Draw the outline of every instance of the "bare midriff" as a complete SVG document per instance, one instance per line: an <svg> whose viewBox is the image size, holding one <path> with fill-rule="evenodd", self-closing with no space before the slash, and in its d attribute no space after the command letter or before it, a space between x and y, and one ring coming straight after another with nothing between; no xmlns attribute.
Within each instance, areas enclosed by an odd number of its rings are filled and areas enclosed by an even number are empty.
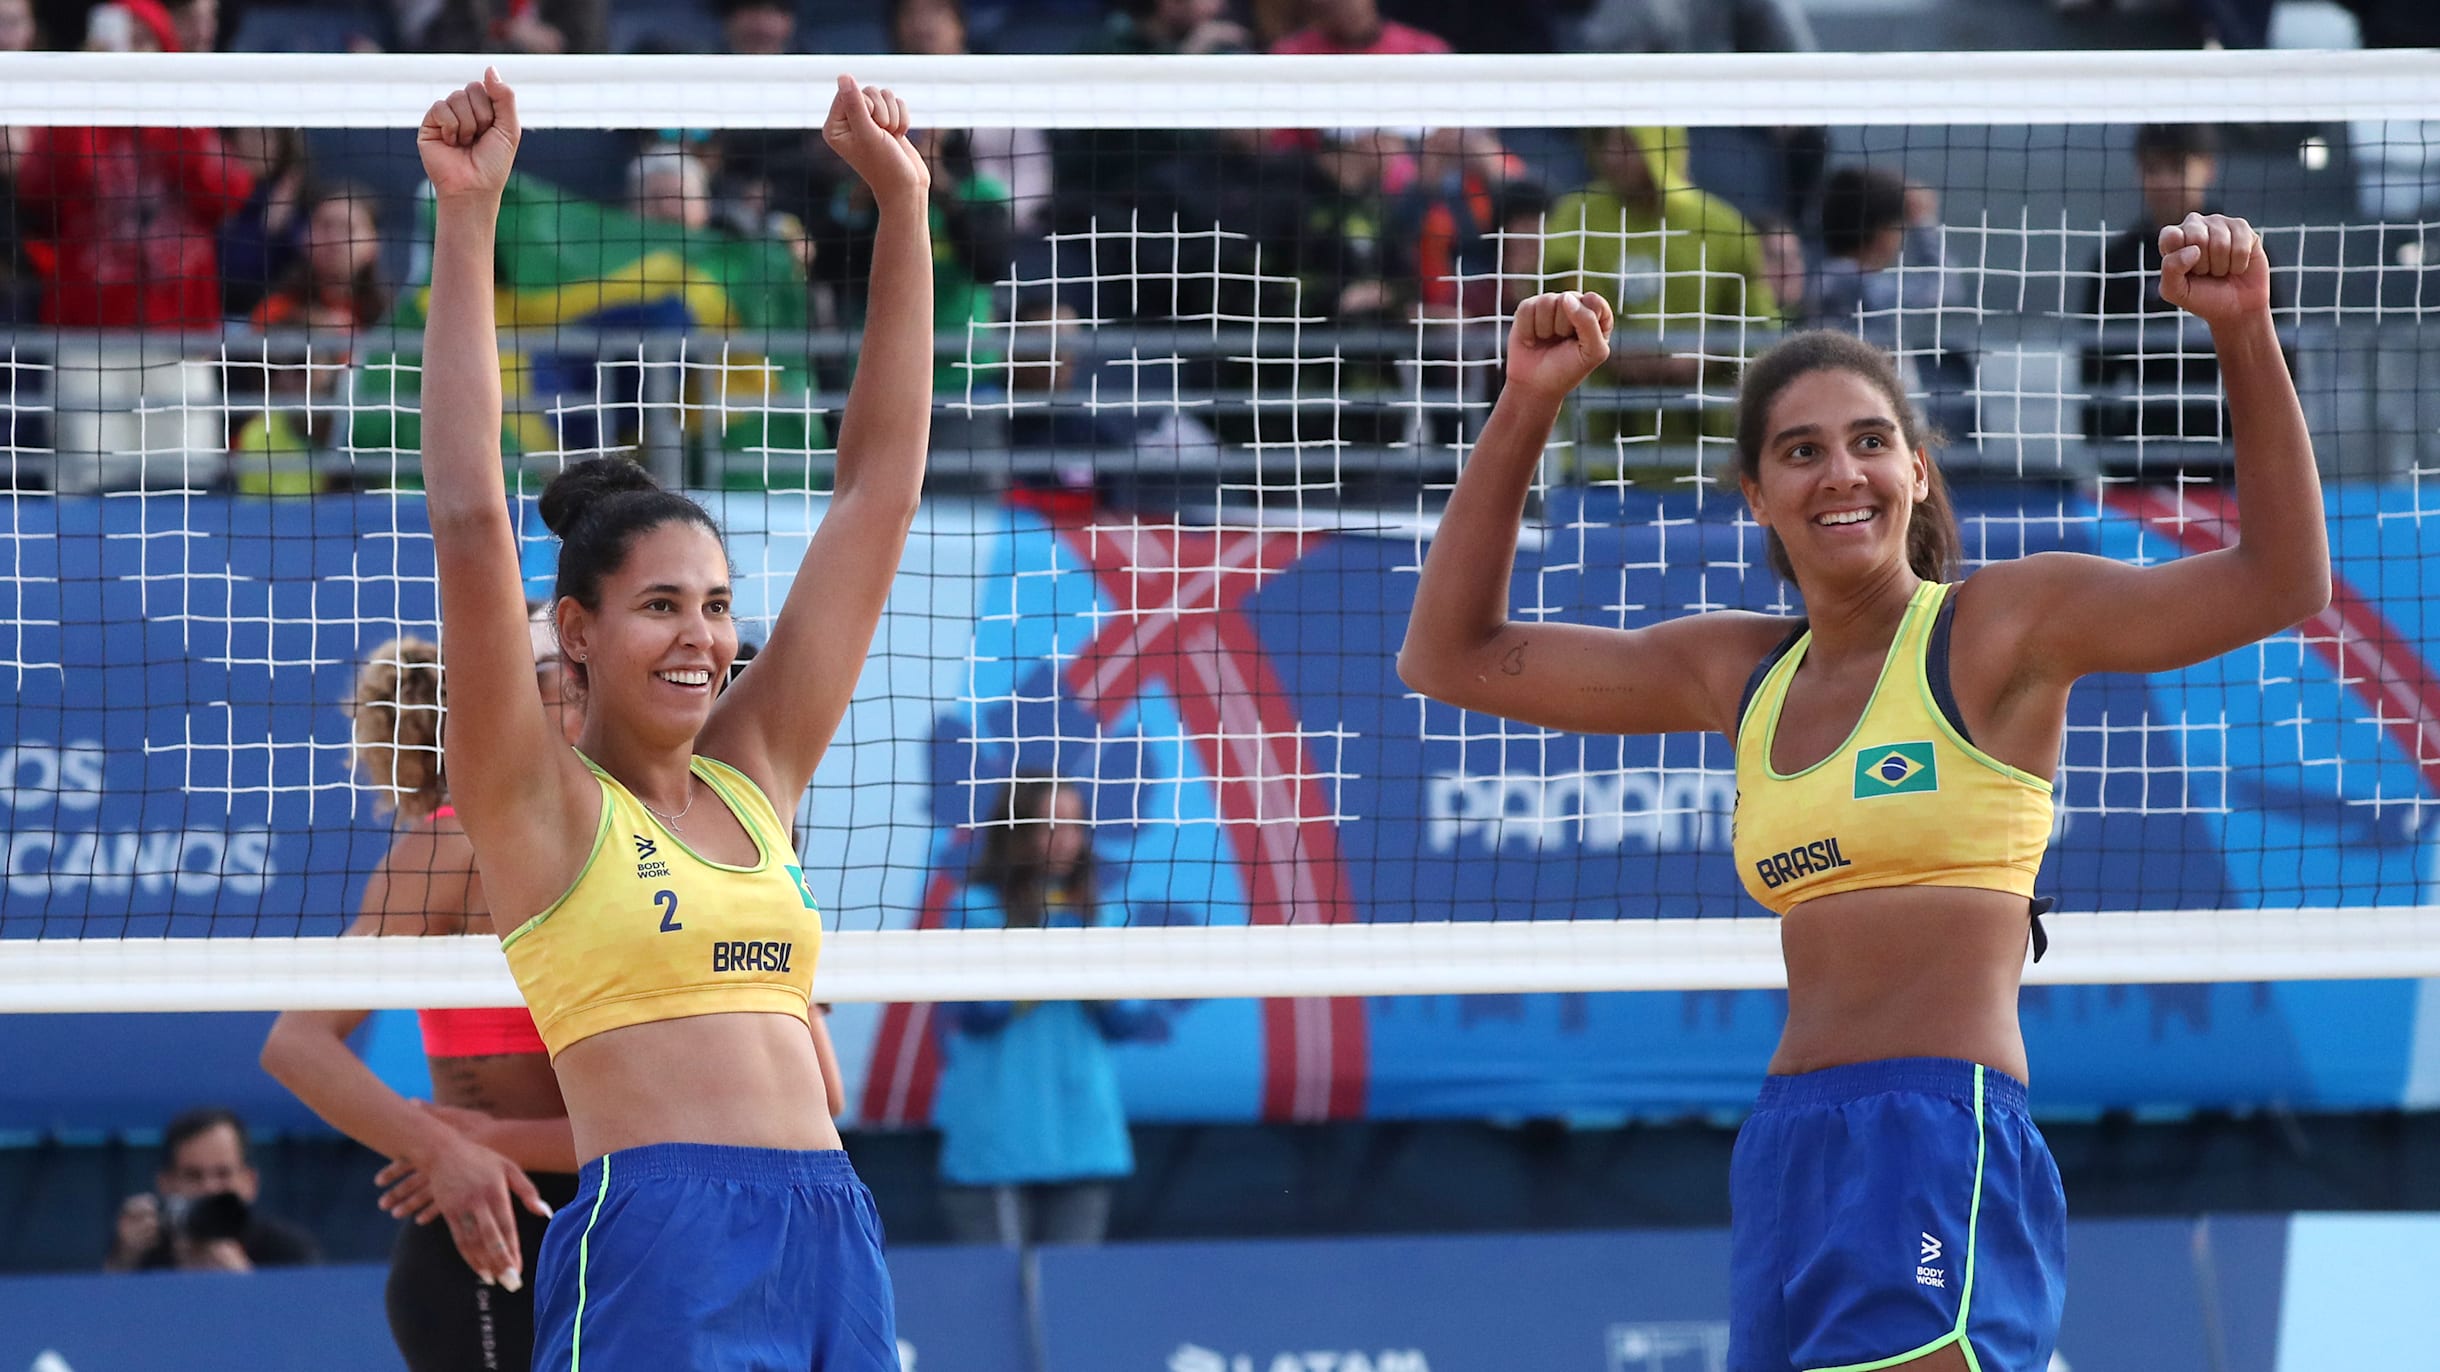
<svg viewBox="0 0 2440 1372"><path fill-rule="evenodd" d="M687 1142L794 1150L822 1150L842 1147L837 1127L828 1114L820 1069L806 1022L793 1016L769 1013L724 1013L650 1022L605 1031L568 1046L553 1062L571 1121L577 1157L586 1162L610 1152L661 1143Z"/></svg>
<svg viewBox="0 0 2440 1372"><path fill-rule="evenodd" d="M478 1111L497 1119L527 1120L556 1118L566 1114L559 1082L547 1055L538 1052L426 1057L436 1103ZM481 908L479 891L473 896L476 907L465 915L464 931L475 935L492 933L492 921Z"/></svg>
<svg viewBox="0 0 2440 1372"><path fill-rule="evenodd" d="M1893 887L1842 893L1803 902L1782 917L1782 940L1789 985L1789 1016L1768 1071L1782 1076L1891 1057L1940 1057L1976 1062L2027 1081L2027 1062L2016 1006L2029 935L2027 898L1998 891L1939 887Z"/></svg>
<svg viewBox="0 0 2440 1372"><path fill-rule="evenodd" d="M566 1113L558 1080L546 1055L539 1053L512 1053L469 1056L427 1057L436 1103L479 1111L495 1118L523 1120L556 1118Z"/></svg>

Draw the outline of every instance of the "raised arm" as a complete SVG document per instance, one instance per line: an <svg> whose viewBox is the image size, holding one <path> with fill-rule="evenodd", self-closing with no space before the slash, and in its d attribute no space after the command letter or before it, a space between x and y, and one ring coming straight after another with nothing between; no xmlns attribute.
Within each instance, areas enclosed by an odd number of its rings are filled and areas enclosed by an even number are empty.
<svg viewBox="0 0 2440 1372"><path fill-rule="evenodd" d="M2021 670L2056 681L2099 672L2154 672L2192 665L2279 632L2321 611L2330 601L2331 571L2318 473L2310 438L2272 320L2268 263L2256 232L2242 218L2194 215L2161 231L2162 296L2209 324L2218 357L2235 452L2235 486L2241 513L2241 537L2229 546L2146 567L2083 554L2051 553L1993 566L1978 576L2006 589L1985 599L2004 615L2008 634L2022 644Z"/></svg>
<svg viewBox="0 0 2440 1372"><path fill-rule="evenodd" d="M1608 357L1610 307L1594 292L1537 295L1519 308L1511 335L1509 377L1432 538L1397 665L1407 686L1445 703L1544 726L1581 732L1630 733L1733 729L1733 711L1742 679L1784 627L1763 615L1708 613L1633 630L1547 622L1520 624L1508 618L1510 581L1525 499L1564 397Z"/></svg>
<svg viewBox="0 0 2440 1372"><path fill-rule="evenodd" d="M444 670L453 702L443 743L453 797L478 850L525 853L531 861L495 875L490 892L506 916L530 913L561 891L593 839L598 800L533 689L535 663L502 470L500 369L494 314L494 250L499 203L520 137L513 94L492 70L483 79L431 106L418 132L418 148L437 197L430 303L423 358L423 466L441 595Z"/></svg>
<svg viewBox="0 0 2440 1372"><path fill-rule="evenodd" d="M824 138L871 188L879 214L865 328L858 365L840 428L834 493L754 671L722 695L697 744L700 751L736 766L760 784L781 816L791 815L849 704L896 572L920 496L929 434L933 367L933 262L928 219L929 170L906 136L908 116L903 102L884 89L863 90L844 74L824 128Z"/></svg>

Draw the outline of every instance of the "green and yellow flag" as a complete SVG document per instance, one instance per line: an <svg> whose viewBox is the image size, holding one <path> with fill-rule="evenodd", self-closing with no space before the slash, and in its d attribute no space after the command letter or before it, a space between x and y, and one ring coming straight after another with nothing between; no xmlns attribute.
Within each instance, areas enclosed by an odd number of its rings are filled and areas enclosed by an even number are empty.
<svg viewBox="0 0 2440 1372"><path fill-rule="evenodd" d="M802 331L808 323L807 279L787 244L641 218L519 176L505 188L499 220L496 311L502 333L565 330ZM504 405L503 446L506 455L614 450L639 444L645 372L632 349L595 351L576 339L565 350L548 344L516 346L504 337L502 353ZM688 445L733 454L764 453L793 478L826 441L824 425L810 405L811 375L804 360L698 337L690 341L679 379L680 413ZM419 449L420 376L413 355L375 355L362 360L353 379L357 449ZM422 327L430 299L427 252L390 322L403 331ZM423 208L428 239L432 206Z"/></svg>

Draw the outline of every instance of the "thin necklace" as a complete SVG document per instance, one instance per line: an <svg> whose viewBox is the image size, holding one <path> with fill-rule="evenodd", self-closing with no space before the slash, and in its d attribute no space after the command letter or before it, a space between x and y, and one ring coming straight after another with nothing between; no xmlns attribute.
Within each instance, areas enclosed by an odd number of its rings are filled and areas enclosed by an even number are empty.
<svg viewBox="0 0 2440 1372"><path fill-rule="evenodd" d="M665 824L674 825L685 818L689 813L698 796L692 789L693 777L690 770L688 781L688 799L685 807L673 815L662 813L643 800L639 794L634 797L640 805Z"/></svg>

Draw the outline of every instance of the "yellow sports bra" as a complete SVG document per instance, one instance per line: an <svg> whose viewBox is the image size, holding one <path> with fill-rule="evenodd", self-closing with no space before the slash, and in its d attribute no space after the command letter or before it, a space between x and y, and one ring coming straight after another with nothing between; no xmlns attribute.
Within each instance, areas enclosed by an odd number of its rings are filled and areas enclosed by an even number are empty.
<svg viewBox="0 0 2440 1372"><path fill-rule="evenodd" d="M635 1024L717 1013L772 1012L807 1018L821 935L820 913L782 824L762 790L737 770L711 758L695 757L690 768L731 811L757 846L759 861L749 868L721 864L695 854L613 777L585 758L602 790L601 819L589 860L565 894L503 939L506 956L550 1055L594 1034Z"/></svg>
<svg viewBox="0 0 2440 1372"><path fill-rule="evenodd" d="M1915 591L1893 639L1872 696L1848 739L1814 765L1789 775L1772 769L1772 747L1787 692L1808 648L1811 634L1803 628L1758 668L1740 716L1736 741L1737 804L1732 845L1744 885L1757 902L1782 915L1803 901L1840 892L1900 886L1949 886L2003 891L2029 898L2053 827L2052 785L1993 758L1971 743L1948 687L1948 630L1954 607L1945 584L1926 582Z"/></svg>

